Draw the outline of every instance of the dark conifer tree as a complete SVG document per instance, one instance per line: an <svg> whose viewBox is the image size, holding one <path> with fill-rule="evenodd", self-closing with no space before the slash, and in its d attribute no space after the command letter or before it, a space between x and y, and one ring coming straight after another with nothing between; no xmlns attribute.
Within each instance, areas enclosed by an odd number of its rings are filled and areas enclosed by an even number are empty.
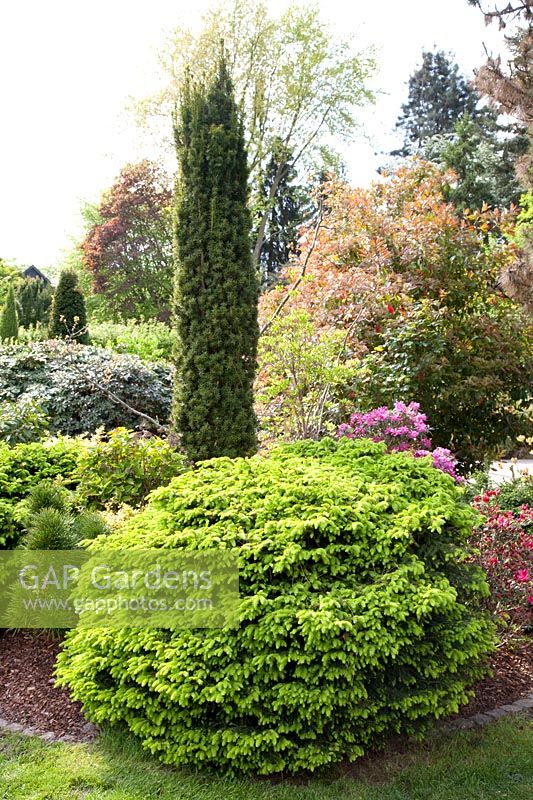
<svg viewBox="0 0 533 800"><path fill-rule="evenodd" d="M263 204L268 204L271 188L279 167L284 164L284 171L274 199L271 205L265 229L264 239L259 258L262 286L269 287L276 283L280 271L289 261L292 254L298 255L298 229L309 216L311 203L308 192L301 186L296 183L296 171L291 163L290 155L285 151L280 143L278 148L274 149L272 156L266 168L261 184L261 200L259 217L263 212Z"/></svg>
<svg viewBox="0 0 533 800"><path fill-rule="evenodd" d="M16 297L19 319L19 323L25 328L36 325L40 323L46 324L49 319L51 302L52 302L53 291L50 284L38 278L25 278L18 287Z"/></svg>
<svg viewBox="0 0 533 800"><path fill-rule="evenodd" d="M217 73L206 86L192 85L189 80L185 86L176 127L176 145L179 164L179 175L176 196L175 241L176 248L175 313L178 338L174 406L174 426L190 459L195 461L223 455L233 457L251 454L256 448L256 421L253 409L253 384L256 366L258 281L252 261L250 240L251 220L247 205L247 165L243 133L225 60L221 57Z"/></svg>
<svg viewBox="0 0 533 800"><path fill-rule="evenodd" d="M51 338L71 338L82 344L87 344L89 340L87 329L87 321L85 301L81 290L78 285L78 278L74 272L62 271L53 299L50 316L49 334Z"/></svg>
<svg viewBox="0 0 533 800"><path fill-rule="evenodd" d="M18 337L18 318L17 314L14 289L12 285L10 285L2 311L0 315L0 341L9 340L16 340Z"/></svg>
<svg viewBox="0 0 533 800"><path fill-rule="evenodd" d="M422 53L422 65L414 71L409 80L409 88L408 101L402 107L402 112L397 121L397 127L402 128L405 136L404 148L395 154L407 155L419 149L427 139L440 134L452 133L458 120L466 113L472 121L489 116L494 122L495 114L487 109L477 109L480 97L476 91L459 72L459 67L442 51L434 52L428 51Z"/></svg>

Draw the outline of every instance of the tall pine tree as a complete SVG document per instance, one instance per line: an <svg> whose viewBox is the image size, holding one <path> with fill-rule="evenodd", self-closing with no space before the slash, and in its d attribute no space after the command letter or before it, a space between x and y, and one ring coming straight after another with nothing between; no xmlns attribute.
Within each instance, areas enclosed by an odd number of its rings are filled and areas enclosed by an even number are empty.
<svg viewBox="0 0 533 800"><path fill-rule="evenodd" d="M9 340L16 340L18 337L18 319L16 307L15 295L13 285L10 285L6 298L4 306L0 315L0 341Z"/></svg>
<svg viewBox="0 0 533 800"><path fill-rule="evenodd" d="M459 72L459 67L442 51L433 52L427 51L422 53L422 65L414 71L409 80L409 91L407 103L402 106L402 112L397 121L397 127L403 129L405 138L403 149L395 154L407 155L419 149L427 139L440 134L453 133L456 123L466 113L473 121L487 116L495 120L495 115L487 109L478 109L479 95Z"/></svg>
<svg viewBox="0 0 533 800"><path fill-rule="evenodd" d="M258 280L252 263L250 237L251 221L247 205L247 166L243 132L226 63L221 56L216 75L205 87L186 81L175 133L179 172L176 196L175 237L176 250L175 311L178 338L173 421L189 458L194 461L220 456L236 457L252 453L256 446L256 421L253 409L253 382L256 368Z"/></svg>
<svg viewBox="0 0 533 800"><path fill-rule="evenodd" d="M262 200L258 214L259 223L264 211L264 207L269 207L269 212L265 228L263 244L260 251L259 262L262 286L269 287L276 283L281 269L288 263L292 254L298 255L298 234L299 228L309 216L311 204L309 193L301 186L296 183L297 173L292 165L290 154L280 141L277 148L273 148L273 153L261 181L261 192ZM279 168L283 163L285 167L277 191L272 201L268 200Z"/></svg>
<svg viewBox="0 0 533 800"><path fill-rule="evenodd" d="M87 344L89 339L87 329L87 321L85 301L81 290L78 285L77 275L73 272L63 271L60 276L53 300L50 315L49 334L51 338L71 338L82 344Z"/></svg>

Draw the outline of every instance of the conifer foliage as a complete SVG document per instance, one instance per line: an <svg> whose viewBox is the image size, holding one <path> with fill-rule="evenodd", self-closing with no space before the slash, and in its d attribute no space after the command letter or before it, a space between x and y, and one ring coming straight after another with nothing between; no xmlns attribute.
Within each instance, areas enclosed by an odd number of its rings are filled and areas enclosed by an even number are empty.
<svg viewBox="0 0 533 800"><path fill-rule="evenodd" d="M485 109L478 110L479 95L459 72L459 68L444 51L433 52L427 51L422 53L422 65L410 76L408 101L402 107L402 113L397 122L397 127L402 128L405 136L404 148L401 154L406 155L420 148L426 139L440 134L453 133L456 122L465 114L475 121L481 117L491 117L490 112Z"/></svg>
<svg viewBox="0 0 533 800"><path fill-rule="evenodd" d="M26 328L42 323L46 324L48 321L53 292L50 284L38 278L27 278L22 281L17 290L16 299L20 325Z"/></svg>
<svg viewBox="0 0 533 800"><path fill-rule="evenodd" d="M54 296L50 316L49 334L51 338L72 338L82 344L87 344L89 339L87 329L87 321L85 301L81 290L78 285L78 280L76 274L70 271L62 271Z"/></svg>
<svg viewBox="0 0 533 800"><path fill-rule="evenodd" d="M11 284L7 294L5 303L0 316L0 341L7 340L14 340L18 338L18 318L14 290Z"/></svg>
<svg viewBox="0 0 533 800"><path fill-rule="evenodd" d="M174 424L190 459L196 461L222 455L233 457L246 455L254 451L256 444L256 422L253 410L253 382L256 366L258 281L251 257L250 236L251 221L247 207L247 165L242 128L225 59L221 56L216 75L204 86L186 81L175 133L180 171L176 195L176 254L175 309L178 339L174 404Z"/></svg>

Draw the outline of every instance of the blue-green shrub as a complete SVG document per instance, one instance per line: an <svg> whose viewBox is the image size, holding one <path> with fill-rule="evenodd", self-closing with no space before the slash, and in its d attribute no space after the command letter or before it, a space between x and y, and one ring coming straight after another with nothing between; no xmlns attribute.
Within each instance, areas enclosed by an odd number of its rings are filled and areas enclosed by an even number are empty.
<svg viewBox="0 0 533 800"><path fill-rule="evenodd" d="M175 548L192 552L207 548L236 549L239 553L241 598L236 626L218 630L98 629L70 632L58 662L59 679L83 705L90 720L126 724L152 753L169 764L247 773L312 770L344 758L355 758L393 733L411 734L430 720L453 712L468 698L468 687L484 674L483 660L493 646L493 624L476 609L477 598L488 592L482 571L466 562L468 537L477 514L465 504L453 479L432 466L429 458L415 459L404 453L386 454L384 444L346 440L281 446L268 457L211 460L152 493L147 508L106 539L93 542L93 547Z"/></svg>
<svg viewBox="0 0 533 800"><path fill-rule="evenodd" d="M61 341L48 341L16 346L0 346L0 402L28 399L37 400L49 417L51 431L73 436L82 433L92 433L100 426L110 429L120 426L135 427L143 424L141 418L114 399L113 395L134 409L147 414L162 424L169 422L172 382L170 367L160 364L146 364L134 356L120 355L104 349L65 343Z"/></svg>

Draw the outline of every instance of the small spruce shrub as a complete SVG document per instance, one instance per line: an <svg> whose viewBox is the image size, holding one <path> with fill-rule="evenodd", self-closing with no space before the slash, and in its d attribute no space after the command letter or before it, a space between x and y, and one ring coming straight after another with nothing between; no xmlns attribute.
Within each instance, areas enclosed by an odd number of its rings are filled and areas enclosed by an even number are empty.
<svg viewBox="0 0 533 800"><path fill-rule="evenodd" d="M11 548L17 546L24 529L19 507L21 501L25 500L34 485L44 480L60 480L68 488L74 488L72 477L80 452L88 445L83 440L63 437L45 441L12 446L0 441L0 548Z"/></svg>
<svg viewBox="0 0 533 800"><path fill-rule="evenodd" d="M0 341L15 341L18 337L18 329L19 325L14 290L12 284L9 288L4 305L0 312Z"/></svg>
<svg viewBox="0 0 533 800"><path fill-rule="evenodd" d="M77 543L73 532L71 516L53 507L43 508L35 514L31 516L27 522L27 532L22 543L24 548L30 550L65 550L72 549Z"/></svg>
<svg viewBox="0 0 533 800"><path fill-rule="evenodd" d="M191 553L208 549L236 549L239 558L240 599L236 625L219 629L98 629L69 632L58 662L59 685L69 686L73 697L83 703L86 715L95 722L125 723L151 752L168 764L246 773L314 770L345 758L354 759L394 734L416 734L433 719L455 712L469 697L468 688L485 673L484 659L493 648L494 625L477 607L489 591L481 569L470 562L467 541L478 515L466 504L454 478L433 467L430 457L415 459L408 453L387 453L384 444L346 438L280 446L267 457L213 459L153 492L146 508L105 539L105 548L170 548Z"/></svg>
<svg viewBox="0 0 533 800"><path fill-rule="evenodd" d="M78 279L76 273L69 271L63 271L60 276L58 284L53 297L50 313L49 338L66 338L75 340L80 344L88 344L89 340L87 325L87 317L84 296L78 284Z"/></svg>
<svg viewBox="0 0 533 800"><path fill-rule="evenodd" d="M19 325L26 329L34 329L38 326L44 326L48 324L53 294L53 290L50 284L39 278L25 278L19 284L17 288L16 297Z"/></svg>
<svg viewBox="0 0 533 800"><path fill-rule="evenodd" d="M43 481L33 486L25 503L26 512L24 519L26 534L22 541L22 547L31 550L64 550L76 547L85 539L92 539L100 535L105 535L109 532L103 520L98 514L86 512L77 513L73 501L73 495L64 488L50 481Z"/></svg>
<svg viewBox="0 0 533 800"><path fill-rule="evenodd" d="M45 480L38 483L31 488L27 500L27 504L28 514L33 515L38 513L45 508L52 508L61 513L67 513L69 505L69 493L65 488L49 480Z"/></svg>

